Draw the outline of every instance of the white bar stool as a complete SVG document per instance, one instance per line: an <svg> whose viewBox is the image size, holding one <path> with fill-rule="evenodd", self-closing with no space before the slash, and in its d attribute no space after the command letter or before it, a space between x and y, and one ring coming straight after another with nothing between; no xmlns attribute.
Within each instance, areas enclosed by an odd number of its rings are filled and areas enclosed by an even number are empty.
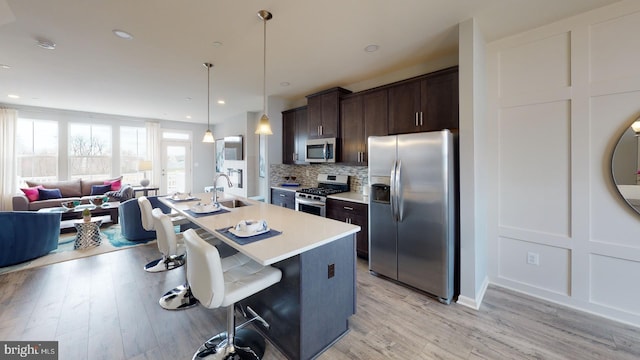
<svg viewBox="0 0 640 360"><path fill-rule="evenodd" d="M154 226L156 230L158 248L164 254L177 254L181 253L186 255L184 245L182 233L175 234L174 226L169 216L163 213L161 209L157 208L152 210L152 215L154 219ZM169 310L180 310L189 308L198 305L197 299L192 295L188 281L185 274L185 282L178 286L167 292L160 298L159 303L162 308ZM206 240L215 244L220 242L213 234L205 233ZM188 268L188 258L183 255L184 266Z"/></svg>
<svg viewBox="0 0 640 360"><path fill-rule="evenodd" d="M227 331L211 338L201 345L194 355L192 359L228 359L233 358L260 359L264 353L264 339L253 330L243 329L236 334L235 319L235 303L267 288L281 280L282 274L280 270L271 266L263 266L240 253L221 259L217 248L207 243L194 230L190 229L184 232L184 240L190 264L187 270L187 277L193 294L203 306L211 309L221 307L226 307L227 315ZM260 321L267 329L270 325L259 316L254 313L255 317L238 327L238 331L249 322L255 320Z"/></svg>
<svg viewBox="0 0 640 360"><path fill-rule="evenodd" d="M150 272L160 272L174 269L183 265L184 261L183 257L184 251L180 254L166 254L161 250L163 257L150 262L144 266L144 270ZM153 209L151 203L146 196L140 196L138 199L141 215L141 220L143 228L148 231L154 231L155 227L152 212ZM188 224L189 220L182 216L176 213L168 214L171 219L174 226Z"/></svg>

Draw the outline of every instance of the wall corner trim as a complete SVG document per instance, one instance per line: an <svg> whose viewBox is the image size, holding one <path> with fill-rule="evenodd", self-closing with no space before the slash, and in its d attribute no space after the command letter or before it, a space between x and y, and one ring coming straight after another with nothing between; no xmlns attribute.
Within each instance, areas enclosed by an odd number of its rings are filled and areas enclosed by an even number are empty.
<svg viewBox="0 0 640 360"><path fill-rule="evenodd" d="M486 276L480 289L476 295L475 299L465 296L460 295L456 303L473 309L475 310L479 310L480 306L485 295L489 284L489 280Z"/></svg>

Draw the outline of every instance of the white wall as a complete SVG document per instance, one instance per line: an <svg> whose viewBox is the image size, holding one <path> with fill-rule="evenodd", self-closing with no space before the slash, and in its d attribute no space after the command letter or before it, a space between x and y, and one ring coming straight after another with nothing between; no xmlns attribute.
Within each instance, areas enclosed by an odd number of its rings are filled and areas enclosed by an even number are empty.
<svg viewBox="0 0 640 360"><path fill-rule="evenodd" d="M610 161L612 150L621 134L640 113L640 1L625 1L489 44L487 48L489 99L488 132L491 146L488 157L496 160L488 167L490 178L486 190L495 205L488 209L489 216L489 271L491 282L537 296L629 323L640 325L640 285L640 216L629 209L617 193L611 180ZM527 264L528 252L539 255L539 265Z"/></svg>
<svg viewBox="0 0 640 360"><path fill-rule="evenodd" d="M459 24L459 96L460 118L459 134L460 168L460 291L458 303L477 309L480 305L488 284L486 261L487 255L487 236L486 232L487 214L486 193L483 189L486 184L486 111L485 42L475 19L470 19Z"/></svg>

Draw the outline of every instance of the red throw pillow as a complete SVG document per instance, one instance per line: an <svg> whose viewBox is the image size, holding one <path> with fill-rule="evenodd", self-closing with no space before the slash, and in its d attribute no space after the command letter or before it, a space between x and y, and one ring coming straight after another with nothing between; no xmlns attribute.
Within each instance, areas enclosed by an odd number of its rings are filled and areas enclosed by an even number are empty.
<svg viewBox="0 0 640 360"><path fill-rule="evenodd" d="M38 189L44 189L43 185L39 185L35 187L26 188L22 188L20 189L25 195L28 199L30 203L31 202L39 200L39 194Z"/></svg>
<svg viewBox="0 0 640 360"><path fill-rule="evenodd" d="M115 180L108 180L104 181L103 185L111 185L111 191L118 191L121 187L121 179L117 179Z"/></svg>

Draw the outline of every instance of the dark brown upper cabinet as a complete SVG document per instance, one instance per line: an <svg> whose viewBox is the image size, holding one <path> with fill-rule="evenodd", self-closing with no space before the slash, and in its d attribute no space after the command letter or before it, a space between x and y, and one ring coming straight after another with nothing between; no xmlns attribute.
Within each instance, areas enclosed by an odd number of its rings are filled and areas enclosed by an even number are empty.
<svg viewBox="0 0 640 360"><path fill-rule="evenodd" d="M347 94L351 93L351 91L337 87L307 96L307 106L308 138L312 139L319 138L339 137L340 103L342 97Z"/></svg>
<svg viewBox="0 0 640 360"><path fill-rule="evenodd" d="M367 154L367 140L369 136L383 136L388 134L387 118L388 98L386 89L381 89L348 96L341 101L341 155L340 162L359 165L367 165L368 161Z"/></svg>
<svg viewBox="0 0 640 360"><path fill-rule="evenodd" d="M430 131L445 129L458 129L458 67L452 67L423 76L398 83L389 87L389 109L388 113L389 129L389 134L397 134Z"/></svg>
<svg viewBox="0 0 640 360"><path fill-rule="evenodd" d="M282 112L283 120L283 164L300 164L305 162L305 148L308 130L307 125L307 106L305 106Z"/></svg>

